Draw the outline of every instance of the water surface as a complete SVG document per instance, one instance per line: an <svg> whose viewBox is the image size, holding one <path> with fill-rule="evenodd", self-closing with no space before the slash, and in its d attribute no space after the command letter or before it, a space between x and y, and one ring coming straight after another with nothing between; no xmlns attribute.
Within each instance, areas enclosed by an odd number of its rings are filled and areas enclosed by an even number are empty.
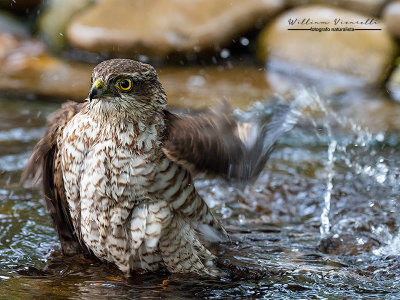
<svg viewBox="0 0 400 300"><path fill-rule="evenodd" d="M200 193L222 220L231 236L232 242L215 246L219 265L231 274L224 279L211 279L188 275L153 274L139 275L127 282L113 267L80 258L67 259L60 257L58 240L46 211L44 200L37 190L19 186L19 177L34 145L43 132L46 116L60 105L43 101L11 100L3 97L0 102L0 297L9 299L26 298L67 298L76 299L102 297L130 298L135 297L157 298L161 297L186 298L200 297L215 298L260 297L279 299L288 298L319 298L323 299L358 298L400 298L399 171L398 162L400 155L398 129L396 119L400 110L397 106L380 96L375 98L361 93L354 96L358 102L346 103L345 96L332 108L327 104L302 111L297 126L283 136L260 178L253 184L242 190L220 180L199 178L196 184ZM249 112L266 119L273 110L268 101L261 100L249 108ZM356 119L363 114L369 115L368 130ZM372 111L380 112L376 119L371 116ZM249 113L237 112L242 116Z"/></svg>

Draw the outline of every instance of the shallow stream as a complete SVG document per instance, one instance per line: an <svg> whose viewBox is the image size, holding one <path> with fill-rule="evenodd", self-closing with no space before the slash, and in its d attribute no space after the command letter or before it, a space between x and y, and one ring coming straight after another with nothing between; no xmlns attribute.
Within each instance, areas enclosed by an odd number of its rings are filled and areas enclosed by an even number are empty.
<svg viewBox="0 0 400 300"><path fill-rule="evenodd" d="M233 242L214 247L221 267L232 270L230 278L210 279L184 275L153 274L141 275L127 282L112 267L78 258L64 259L58 255L58 240L46 211L44 200L37 190L19 186L19 177L35 143L43 133L46 116L59 107L57 103L0 98L0 298L12 299L27 298L63 298L80 299L111 296L121 298L143 297L150 298L168 297L177 299L198 297L217 298L254 297L279 298L319 298L323 299L360 298L396 299L400 297L400 203L399 189L400 175L399 105L391 102L383 96L364 93L353 94L351 103L344 95L331 100L333 105L309 91L306 96L319 105L301 110L296 127L281 137L275 151L259 179L253 184L242 190L220 180L200 179L196 182L197 188L225 225ZM273 111L270 101L261 101L249 107L247 112L236 111L239 115L254 114L266 119Z"/></svg>

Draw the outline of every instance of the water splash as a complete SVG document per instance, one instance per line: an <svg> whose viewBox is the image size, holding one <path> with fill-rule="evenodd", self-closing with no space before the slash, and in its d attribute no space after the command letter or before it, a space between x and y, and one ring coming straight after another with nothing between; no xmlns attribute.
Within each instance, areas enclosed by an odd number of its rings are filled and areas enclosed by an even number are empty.
<svg viewBox="0 0 400 300"><path fill-rule="evenodd" d="M237 220L238 224L244 220L236 213L236 208L240 206L247 221L259 216L258 222L302 222L307 226L319 229L320 239L335 238L338 243L352 241L337 251L352 251L351 247L356 247L355 252L371 251L375 247L392 242L400 225L400 219L396 217L400 207L397 203L400 184L400 170L390 153L396 149L388 147L382 150L383 145L393 145L391 135L385 132L374 133L350 118L345 117L331 107L329 100L320 97L318 93L309 89L299 89L296 93L296 97L285 105L257 102L247 111L235 111L241 120L252 122L256 119L269 120L268 134L265 139L265 144L270 145L277 141L280 148L275 153L267 168L275 170L272 174L263 173L255 184L248 187L243 196L217 185L223 193L211 193L217 207L222 205L221 214ZM223 207L227 199L240 199L240 204L234 201ZM393 245L398 245L394 240Z"/></svg>
<svg viewBox="0 0 400 300"><path fill-rule="evenodd" d="M327 150L328 156L325 166L326 172L326 190L324 193L323 200L324 198L323 205L324 204L320 218L321 223L320 228L320 238L323 239L328 237L330 233L331 226L329 216L331 208L331 200L333 188L333 178L335 174L334 168L335 160L335 152L337 148L338 142L333 136L332 131L331 124L328 122L324 122L323 126L326 130L326 134L329 140L328 151ZM327 103L323 101L315 91L309 92L306 89L301 92L303 98L308 96L310 100L304 103L314 111L318 111L323 112L324 116L328 116L331 111L329 109ZM319 127L315 119L311 117L309 117L315 129ZM321 138L320 132L316 131L316 135Z"/></svg>
<svg viewBox="0 0 400 300"><path fill-rule="evenodd" d="M330 231L330 222L329 218L330 208L331 195L333 187L333 183L332 181L334 174L334 163L335 159L334 155L336 148L337 144L337 140L331 140L328 150L328 158L326 166L328 176L327 177L327 186L326 191L324 197L324 207L321 216L321 224L320 229L321 239L325 238L329 235Z"/></svg>
<svg viewBox="0 0 400 300"><path fill-rule="evenodd" d="M320 98L316 92L303 89L300 93L303 97L309 97L307 104L310 111L305 110L302 117L310 120L318 137L328 143L328 158L325 164L326 180L326 189L323 195L323 204L320 227L321 239L328 237L334 225L329 217L331 206L332 195L334 191L333 179L336 174L334 168L335 163L339 166L340 171L337 175L349 182L345 184L352 187L350 201L354 201L350 206L363 205L357 202L357 192L367 199L370 207L363 212L370 215L358 215L355 213L346 211L342 203L341 213L335 217L336 226L334 234L341 234L346 232L357 238L359 229L363 227L362 231L369 231L372 237L384 245L376 249L372 252L377 255L398 255L400 247L400 233L396 233L400 227L400 219L396 216L399 210L398 205L400 181L400 169L394 160L387 156L377 145L384 142L386 138L385 133L381 132L374 134L368 129L349 118L339 115L329 106L329 102ZM337 138L331 133L333 128L346 131L346 138ZM323 116L317 119L309 112L321 112ZM382 213L378 207L385 206L389 213ZM351 224L355 225L344 227L340 224ZM343 185L337 188L343 191ZM378 224L383 220L384 224ZM349 206L348 211L352 211Z"/></svg>
<svg viewBox="0 0 400 300"><path fill-rule="evenodd" d="M296 93L296 98L290 105L291 113L288 113L288 118L282 125L282 129L287 131L299 121L307 121L311 123L317 138L328 147L327 156L324 166L325 188L320 197L323 203L320 219L320 229L321 239L328 237L331 232L332 223L329 217L331 209L332 194L335 192L334 179L336 175L350 179L354 189L363 194L367 194L372 207L386 198L398 198L400 182L400 169L387 158L382 155L376 148L377 143L382 143L386 138L383 132L372 134L370 130L358 124L353 120L340 115L333 110L327 100L321 98L315 90L300 88ZM333 127L336 133L346 131L346 138L338 138L333 133ZM343 222L346 216L336 218L336 222ZM334 171L336 163L340 168L339 174ZM339 223L335 231L341 233ZM395 223L400 223L399 219Z"/></svg>
<svg viewBox="0 0 400 300"><path fill-rule="evenodd" d="M399 255L400 243L400 234L396 234L398 235L393 236L388 240L387 244L381 247L377 248L372 251L373 254L378 256L385 255L383 256L392 255Z"/></svg>
<svg viewBox="0 0 400 300"><path fill-rule="evenodd" d="M334 168L335 162L335 152L339 142L333 137L331 125L328 121L324 121L323 126L326 132L326 136L329 140L328 151L328 157L325 164L326 176L326 189L323 195L323 207L320 219L321 224L320 227L320 232L321 240L329 236L331 227L329 216L331 207L331 199L333 188L333 178L335 174ZM323 113L324 118L335 113L330 110L327 102L321 99L318 93L314 90L309 90L304 88L300 88L297 93L298 96L296 97L294 102L298 118L301 116L311 121L311 123L315 129L315 134L321 139L325 139L318 130L319 126L316 117L312 116L317 112Z"/></svg>

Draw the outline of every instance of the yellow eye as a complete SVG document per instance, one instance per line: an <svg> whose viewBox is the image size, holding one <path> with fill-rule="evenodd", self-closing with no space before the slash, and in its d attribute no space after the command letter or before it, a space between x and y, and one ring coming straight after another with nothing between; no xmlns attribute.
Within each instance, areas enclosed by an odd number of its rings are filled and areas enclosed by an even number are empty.
<svg viewBox="0 0 400 300"><path fill-rule="evenodd" d="M117 88L121 90L122 91L126 92L130 90L131 90L132 86L132 80L130 79L120 79L122 80L118 80L116 84Z"/></svg>

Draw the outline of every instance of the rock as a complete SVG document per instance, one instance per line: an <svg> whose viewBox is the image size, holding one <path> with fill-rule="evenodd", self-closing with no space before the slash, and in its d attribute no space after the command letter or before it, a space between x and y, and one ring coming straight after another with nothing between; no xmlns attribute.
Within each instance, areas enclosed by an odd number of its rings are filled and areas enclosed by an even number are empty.
<svg viewBox="0 0 400 300"><path fill-rule="evenodd" d="M393 100L400 101L400 64L399 64L392 73L387 83L387 88ZM400 62L400 57L399 60Z"/></svg>
<svg viewBox="0 0 400 300"><path fill-rule="evenodd" d="M197 52L212 49L218 49L229 44L233 38L239 37L243 33L266 20L283 6L283 0L250 0L246 1L236 0L195 0L191 1L171 0L148 1L140 0L105 0L99 2L75 18L68 28L68 38L74 46L89 51L105 53L113 55L135 55L139 54L164 57L171 53L180 52Z"/></svg>
<svg viewBox="0 0 400 300"><path fill-rule="evenodd" d="M38 21L38 25L39 33L46 42L54 51L58 51L62 49L66 41L66 28L73 16L91 4L94 0L54 0L49 2L44 12L40 17Z"/></svg>
<svg viewBox="0 0 400 300"><path fill-rule="evenodd" d="M395 37L400 38L400 1L394 1L389 4L384 8L383 15L383 19L390 33L394 35Z"/></svg>
<svg viewBox="0 0 400 300"><path fill-rule="evenodd" d="M43 43L37 40L19 38L13 35L0 33L0 90L19 94L17 95L31 94L64 100L68 98L78 100L84 100L88 94L90 77L93 65L68 63L52 56L47 52ZM214 104L217 100L228 99L234 107L246 108L252 102L265 99L271 97L271 90L266 80L264 72L250 67L241 67L231 68L214 67L200 68L196 67L186 68L173 68L158 69L160 79L166 91L171 106L201 109Z"/></svg>
<svg viewBox="0 0 400 300"><path fill-rule="evenodd" d="M357 124L360 124L363 128L367 128L373 134L385 133L385 140L383 141L383 145L396 148L400 146L400 141L398 134L400 127L400 105L395 101L391 101L387 94L383 91L380 93L376 91L369 91L367 90L363 93L354 93L351 98L348 96L346 105L343 104L337 114L353 121ZM355 101L354 100L358 95L365 98L360 98Z"/></svg>
<svg viewBox="0 0 400 300"><path fill-rule="evenodd" d="M218 101L225 99L229 101L234 108L245 108L257 101L260 101L271 98L273 94L269 85L266 80L264 71L249 67L236 67L232 69L225 69L217 67L208 67L204 68L194 67L187 68L171 67L157 69L160 81L165 89L168 97L168 105L180 108L203 109L215 104ZM88 86L86 83L81 90L79 98L76 98L71 95L74 99L84 99L88 93ZM91 76L85 73L78 77L83 79L86 75L86 82L88 82Z"/></svg>
<svg viewBox="0 0 400 300"><path fill-rule="evenodd" d="M227 99L233 107L245 108L256 101L260 101L272 97L272 91L266 80L264 71L253 68L236 66L232 68L212 67L200 68L196 67L184 68L166 68L159 70L159 74L160 80L166 90L169 105L180 107L185 107L198 109L202 109L214 104L218 101L223 99Z"/></svg>
<svg viewBox="0 0 400 300"><path fill-rule="evenodd" d="M70 64L51 56L46 50L44 44L37 40L20 38L10 34L0 33L0 90L15 93L19 95L32 94L54 98L63 98L84 99L87 95L89 85L91 70L91 66L83 65Z"/></svg>
<svg viewBox="0 0 400 300"><path fill-rule="evenodd" d="M303 4L301 5L308 4L315 4L334 5L334 6L351 10L365 14L375 16L379 15L383 6L387 1L385 0L334 0L336 1L328 0L304 0L300 1L296 0L287 0L288 4L293 6Z"/></svg>
<svg viewBox="0 0 400 300"><path fill-rule="evenodd" d="M344 255L349 256L356 255L371 251L374 248L381 246L378 240L373 235L369 234L361 235L358 239L364 241L361 243L355 243L355 234L345 234L339 234L331 236L321 240L317 248L321 252L333 255Z"/></svg>
<svg viewBox="0 0 400 300"><path fill-rule="evenodd" d="M340 7L356 11L365 14L375 16L379 16L382 8L386 1L387 0L339 0L337 5ZM329 4L331 1L324 0L326 4Z"/></svg>
<svg viewBox="0 0 400 300"><path fill-rule="evenodd" d="M343 84L350 82L377 85L385 79L396 51L396 46L381 21L341 9L315 5L296 8L282 14L265 28L260 35L258 49L259 57L268 64L270 70L277 69L287 72L293 76L312 77L318 81L329 80L334 77ZM337 28L347 28L354 31L332 31ZM346 24L346 22L361 22L365 24ZM345 24L334 24L335 19ZM294 21L295 25L289 25L289 20ZM356 30L358 29L381 29L379 30ZM320 29L323 31L313 31L309 29ZM299 24L303 21L309 24Z"/></svg>

